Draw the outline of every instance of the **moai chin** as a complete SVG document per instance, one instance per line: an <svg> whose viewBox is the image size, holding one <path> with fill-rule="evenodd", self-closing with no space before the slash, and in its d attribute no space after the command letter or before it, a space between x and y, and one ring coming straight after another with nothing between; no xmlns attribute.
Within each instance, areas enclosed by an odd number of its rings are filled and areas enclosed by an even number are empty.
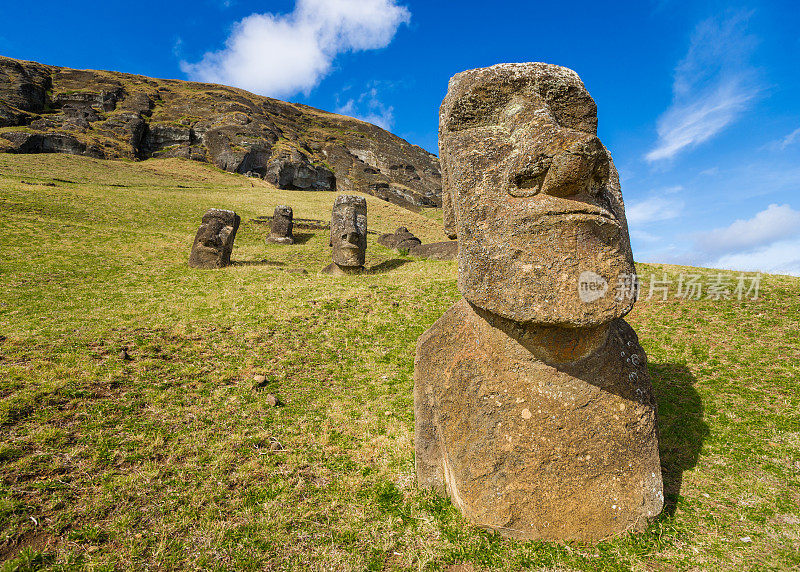
<svg viewBox="0 0 800 572"><path fill-rule="evenodd" d="M271 224L271 231L267 241L268 243L289 244L294 244L293 229L293 211L291 207L286 205L279 205L275 207L273 218Z"/></svg>
<svg viewBox="0 0 800 572"><path fill-rule="evenodd" d="M330 246L332 247L332 263L321 271L326 274L339 275L357 273L363 270L367 243L367 204L365 198L353 195L339 195L335 200L332 213Z"/></svg>
<svg viewBox="0 0 800 572"><path fill-rule="evenodd" d="M415 363L415 451L418 484L446 493L472 523L521 539L596 541L629 531L641 531L663 508L663 493L657 439L656 405L646 366L646 356L633 329L621 318L634 306L633 290L616 288L636 278L618 177L610 155L597 137L596 106L575 71L542 63L503 64L454 75L440 109L439 136L446 232L458 238L458 285L463 297L419 338Z"/></svg>
<svg viewBox="0 0 800 572"><path fill-rule="evenodd" d="M195 237L189 260L189 266L193 268L221 268L229 265L235 237L240 223L240 217L233 211L211 208L203 215L201 224Z"/></svg>

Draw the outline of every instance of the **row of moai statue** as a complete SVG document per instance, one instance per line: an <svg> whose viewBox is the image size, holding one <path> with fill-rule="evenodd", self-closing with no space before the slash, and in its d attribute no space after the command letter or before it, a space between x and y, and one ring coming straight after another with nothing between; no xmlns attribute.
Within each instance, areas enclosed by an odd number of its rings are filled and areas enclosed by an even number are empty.
<svg viewBox="0 0 800 572"><path fill-rule="evenodd" d="M351 195L340 195L334 200L330 229L330 245L332 249L332 263L323 269L323 273L338 276L363 272L367 242L367 201L362 197ZM218 209L209 209L204 215L195 237L189 260L189 267L207 269L224 267L229 265L235 237L240 223L240 217L233 211ZM278 244L294 244L293 225L293 209L286 205L277 205L275 209L267 242Z"/></svg>
<svg viewBox="0 0 800 572"><path fill-rule="evenodd" d="M451 78L440 112L439 138L445 229L458 240L458 287L463 297L418 339L414 373L415 456L418 484L447 494L470 522L517 539L596 541L643 528L661 512L664 500L657 434L656 403L648 374L644 352L633 329L622 318L633 308L634 297L618 296L612 285L636 278L618 175L609 153L598 138L596 105L576 73L563 67L539 63L499 65L462 72Z"/></svg>

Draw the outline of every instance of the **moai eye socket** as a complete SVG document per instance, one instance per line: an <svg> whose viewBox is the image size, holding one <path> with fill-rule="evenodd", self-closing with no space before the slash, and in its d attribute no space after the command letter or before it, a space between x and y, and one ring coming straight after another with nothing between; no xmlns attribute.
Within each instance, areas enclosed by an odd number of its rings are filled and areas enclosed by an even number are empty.
<svg viewBox="0 0 800 572"><path fill-rule="evenodd" d="M503 93L492 92L484 89L479 89L461 97L453 106L449 114L446 130L450 132L455 132L471 128L491 125L497 123L500 112L510 100L510 95Z"/></svg>

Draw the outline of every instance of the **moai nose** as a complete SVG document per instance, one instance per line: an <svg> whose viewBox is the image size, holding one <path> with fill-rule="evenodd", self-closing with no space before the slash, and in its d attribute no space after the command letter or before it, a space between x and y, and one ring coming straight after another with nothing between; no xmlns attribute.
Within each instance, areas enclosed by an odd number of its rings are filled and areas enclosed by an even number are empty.
<svg viewBox="0 0 800 572"><path fill-rule="evenodd" d="M552 196L567 197L586 191L592 192L599 188L598 179L608 177L608 157L602 144L596 136L588 135L574 141L566 148L555 153L542 183L541 192Z"/></svg>
<svg viewBox="0 0 800 572"><path fill-rule="evenodd" d="M341 236L342 241L350 244L357 245L358 243L359 235L356 223L356 217L357 215L355 209L347 209L349 210L345 213L343 229Z"/></svg>
<svg viewBox="0 0 800 572"><path fill-rule="evenodd" d="M357 232L347 232L341 235L342 241L353 245L357 245L359 236Z"/></svg>

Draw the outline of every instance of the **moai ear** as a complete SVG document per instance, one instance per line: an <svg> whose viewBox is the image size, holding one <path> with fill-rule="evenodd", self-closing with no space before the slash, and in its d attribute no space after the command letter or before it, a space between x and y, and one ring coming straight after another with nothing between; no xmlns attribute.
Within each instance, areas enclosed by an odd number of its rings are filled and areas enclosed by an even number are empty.
<svg viewBox="0 0 800 572"><path fill-rule="evenodd" d="M449 177L447 172L446 163L442 158L441 163L442 185L442 200L444 228L445 232L450 239L457 239L457 217L455 208L454 199L449 182Z"/></svg>

